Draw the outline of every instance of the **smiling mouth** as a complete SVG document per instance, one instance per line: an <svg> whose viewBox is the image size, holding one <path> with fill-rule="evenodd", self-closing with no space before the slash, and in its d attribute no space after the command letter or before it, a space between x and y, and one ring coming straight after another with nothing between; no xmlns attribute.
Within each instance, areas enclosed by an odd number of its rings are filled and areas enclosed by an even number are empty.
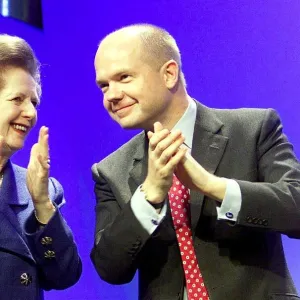
<svg viewBox="0 0 300 300"><path fill-rule="evenodd" d="M123 110L131 107L135 104L129 104L131 105L127 105L120 108L114 109L113 108L113 113L117 113L123 111Z"/></svg>
<svg viewBox="0 0 300 300"><path fill-rule="evenodd" d="M18 131L22 131L20 132L26 133L29 129L29 127L22 125L18 124L14 124L11 126L14 126L12 127Z"/></svg>

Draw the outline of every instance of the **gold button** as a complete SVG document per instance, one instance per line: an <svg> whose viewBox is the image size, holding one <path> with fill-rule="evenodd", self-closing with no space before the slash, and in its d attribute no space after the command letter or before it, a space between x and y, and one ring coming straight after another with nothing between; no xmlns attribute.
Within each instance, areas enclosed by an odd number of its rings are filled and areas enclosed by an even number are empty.
<svg viewBox="0 0 300 300"><path fill-rule="evenodd" d="M31 284L32 280L32 277L27 273L23 273L22 275L21 273L20 280L21 284L27 286L30 284Z"/></svg>
<svg viewBox="0 0 300 300"><path fill-rule="evenodd" d="M48 250L44 253L44 257L47 259L51 259L55 258L55 252L50 250Z"/></svg>
<svg viewBox="0 0 300 300"><path fill-rule="evenodd" d="M41 244L44 245L48 245L52 244L52 238L50 237L43 237L41 240Z"/></svg>

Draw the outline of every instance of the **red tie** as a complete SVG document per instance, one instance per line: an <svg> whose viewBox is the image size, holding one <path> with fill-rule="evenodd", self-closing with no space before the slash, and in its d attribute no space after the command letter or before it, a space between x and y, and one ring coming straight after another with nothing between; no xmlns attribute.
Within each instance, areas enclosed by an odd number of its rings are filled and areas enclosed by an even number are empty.
<svg viewBox="0 0 300 300"><path fill-rule="evenodd" d="M209 298L198 264L193 243L189 216L190 204L190 198L189 191L178 179L174 174L173 179L173 183L168 193L174 227L175 229L179 246L184 270L185 274L187 294L189 300L209 300Z"/></svg>

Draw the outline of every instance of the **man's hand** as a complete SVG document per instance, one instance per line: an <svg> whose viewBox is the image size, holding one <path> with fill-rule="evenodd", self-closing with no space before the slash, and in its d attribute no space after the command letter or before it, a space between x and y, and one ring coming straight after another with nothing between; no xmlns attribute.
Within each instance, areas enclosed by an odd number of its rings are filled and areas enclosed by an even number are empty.
<svg viewBox="0 0 300 300"><path fill-rule="evenodd" d="M217 177L207 171L188 153L186 153L183 159L180 161L175 170L175 174L179 179L187 188L199 191L207 196L216 200L220 202L224 199L226 190L226 180L222 178Z"/></svg>
<svg viewBox="0 0 300 300"><path fill-rule="evenodd" d="M149 202L155 203L159 203L163 202L172 184L173 176L174 171L177 165L183 158L187 150L181 147L184 141L184 138L179 130L175 130L171 134L169 130L163 128L162 124L157 121L154 125L154 132L149 131L148 134L149 141L148 164L148 173L145 181L143 184L143 189Z"/></svg>
<svg viewBox="0 0 300 300"><path fill-rule="evenodd" d="M50 165L49 162L49 147L48 143L49 137L49 132L48 128L43 126L40 130L38 142L34 145L31 150L31 154L29 164L27 170L27 186L32 198L35 207L36 213L39 219L43 223L47 223L53 214L55 209L52 203L49 199L48 192L48 182Z"/></svg>

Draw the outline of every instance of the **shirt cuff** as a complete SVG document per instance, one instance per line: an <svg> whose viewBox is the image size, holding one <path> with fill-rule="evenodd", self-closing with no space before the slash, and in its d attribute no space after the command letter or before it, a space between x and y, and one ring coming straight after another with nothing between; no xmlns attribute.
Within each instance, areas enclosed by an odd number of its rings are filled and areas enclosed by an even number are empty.
<svg viewBox="0 0 300 300"><path fill-rule="evenodd" d="M242 199L240 186L239 185L235 180L230 179L226 179L227 183L226 192L225 191L225 196L220 207L217 207L217 216L218 220L226 220L234 222L236 222L241 208Z"/></svg>
<svg viewBox="0 0 300 300"><path fill-rule="evenodd" d="M149 203L147 201L144 194L141 190L140 187L138 187L131 199L131 208L135 216L139 221L146 231L151 235L162 221L164 218L166 214L167 208L167 206L166 201L164 204L162 208L160 213L157 213L156 209Z"/></svg>

